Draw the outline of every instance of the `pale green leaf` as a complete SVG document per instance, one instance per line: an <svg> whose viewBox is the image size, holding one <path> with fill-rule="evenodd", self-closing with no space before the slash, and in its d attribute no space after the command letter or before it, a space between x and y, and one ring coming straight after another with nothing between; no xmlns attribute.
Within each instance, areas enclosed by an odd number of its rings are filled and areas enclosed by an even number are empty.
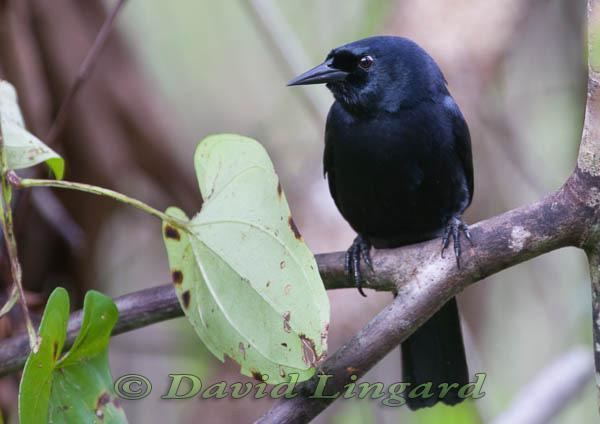
<svg viewBox="0 0 600 424"><path fill-rule="evenodd" d="M0 124L6 157L7 167L12 170L26 168L45 162L50 168L57 179L62 179L64 172L64 161L60 156L27 130L18 104L16 92L13 86L6 81L0 81Z"/></svg>
<svg viewBox="0 0 600 424"><path fill-rule="evenodd" d="M240 364L242 373L257 377L267 374L269 383L287 381L291 373L297 373L299 381L309 378L325 355L329 320L329 302L314 257L303 241L292 219L286 199L267 153L257 141L237 135L210 136L201 142L195 153L196 172L204 201L203 208L189 223L187 231L178 230L165 224L163 232L176 291L186 315L209 350L223 361L225 354ZM171 207L166 213L185 221L189 220L182 211Z"/></svg>

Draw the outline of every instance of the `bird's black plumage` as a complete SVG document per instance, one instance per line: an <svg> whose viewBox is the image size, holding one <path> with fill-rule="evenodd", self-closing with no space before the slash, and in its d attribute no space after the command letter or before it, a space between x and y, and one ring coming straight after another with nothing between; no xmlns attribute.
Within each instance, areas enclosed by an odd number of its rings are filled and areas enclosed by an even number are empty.
<svg viewBox="0 0 600 424"><path fill-rule="evenodd" d="M359 236L347 255L347 265L360 287L360 257L370 265L368 250L371 245L377 248L393 248L442 236L445 248L452 237L458 264L461 231L468 237L468 231L460 216L471 202L473 194L473 170L469 130L459 108L449 93L443 74L432 58L415 43L405 38L386 36L368 38L333 49L324 63L291 81L290 85L325 83L336 98L327 118L325 136L324 167L331 194L339 210ZM443 383L464 385L469 381L456 301L452 300L402 344L404 379L414 384L431 382L434 388ZM407 399L411 408L430 406L441 400L435 397ZM450 404L460 402L455 389L440 401Z"/></svg>

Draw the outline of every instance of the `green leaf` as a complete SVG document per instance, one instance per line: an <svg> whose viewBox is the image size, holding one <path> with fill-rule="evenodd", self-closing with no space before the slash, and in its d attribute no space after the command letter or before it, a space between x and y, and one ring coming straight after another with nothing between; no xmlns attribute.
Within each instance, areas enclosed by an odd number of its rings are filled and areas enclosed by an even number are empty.
<svg viewBox="0 0 600 424"><path fill-rule="evenodd" d="M42 320L39 331L41 342L38 352L30 354L25 366L19 392L19 410L20 422L33 424L58 423L126 423L127 421L114 392L112 379L108 365L108 346L111 332L118 318L118 312L112 300L103 294L91 290L85 296L82 326L70 351L63 356L60 356L64 346L69 315L69 300L66 290L57 287L49 299Z"/></svg>
<svg viewBox="0 0 600 424"><path fill-rule="evenodd" d="M39 330L41 341L38 352L30 354L25 365L19 391L19 412L20 422L36 424L47 422L49 400L51 392L54 365L60 354L66 338L66 330L69 317L69 300L67 292L62 288L56 288L48 299Z"/></svg>
<svg viewBox="0 0 600 424"><path fill-rule="evenodd" d="M314 257L303 241L291 217L288 205L268 155L259 143L251 139L235 135L210 136L199 144L194 157L197 176L204 202L202 210L190 221L178 208L168 208L167 214L190 223L185 232L163 223L163 233L175 288L184 312L209 350L222 361L228 355L241 365L241 372L259 379L266 374L270 383L289 381L291 373L298 373L298 382L307 379L312 375L318 362L325 357L329 317L329 302Z"/></svg>
<svg viewBox="0 0 600 424"><path fill-rule="evenodd" d="M457 405L450 406L439 403L432 408L425 408L414 412L413 419L416 424L435 424L439 423L450 424L478 424L482 422L482 420L474 403L472 400L468 400Z"/></svg>
<svg viewBox="0 0 600 424"><path fill-rule="evenodd" d="M40 163L44 162L50 167L56 179L62 179L64 172L64 160L56 153L35 136L25 129L24 121L18 104L16 92L13 86L6 81L0 81L0 124L6 157L7 166L9 170L21 169L31 167Z"/></svg>

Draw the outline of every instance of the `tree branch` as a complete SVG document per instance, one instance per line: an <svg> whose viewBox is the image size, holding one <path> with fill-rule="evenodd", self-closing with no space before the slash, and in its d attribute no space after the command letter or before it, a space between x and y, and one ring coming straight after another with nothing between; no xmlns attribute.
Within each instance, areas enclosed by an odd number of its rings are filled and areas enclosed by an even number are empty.
<svg viewBox="0 0 600 424"><path fill-rule="evenodd" d="M592 327L594 346L594 359L596 374L598 377L600 370L600 251L597 249L590 249L588 252L588 259L591 281L592 305ZM596 384L598 400L598 404L600 407L600 378L596 378Z"/></svg>
<svg viewBox="0 0 600 424"><path fill-rule="evenodd" d="M587 195L583 194L587 204L597 208L600 203L600 141L600 64L598 51L598 39L600 28L600 0L588 0L588 86L585 119L581 143L575 175L581 182L580 186L588 188ZM592 321L596 378L596 385L598 397L598 405L600 406L600 358L600 235L598 229L598 219L590 227L588 236L584 247L587 253L590 270L592 298Z"/></svg>
<svg viewBox="0 0 600 424"><path fill-rule="evenodd" d="M379 320L381 327L372 323L367 331L372 335L366 338L373 347L361 351L361 375L384 354L396 345L448 299L467 285L501 270L551 250L581 243L580 235L593 218L594 208L578 208L573 206L578 200L572 196L569 183L562 190L533 205L523 207L479 223L470 227L476 246L465 250L461 270L457 269L453 257L440 258L439 239L397 249L374 251L372 256L375 272L367 274L372 289L384 291L399 289L400 295L393 306L383 311L384 317ZM168 284L126 295L115 299L120 315L112 335L115 335L183 315L172 285ZM0 342L0 376L14 372L22 367L29 352L27 337L22 334ZM343 252L317 255L317 263L327 289L349 288L353 285L347 281L343 267ZM68 343L72 342L80 326L80 311L70 317ZM382 337L380 343L369 339L383 332L397 333L392 337ZM346 346L351 346L363 337L362 332ZM401 329L396 323L404 323ZM331 366L331 358L325 365Z"/></svg>
<svg viewBox="0 0 600 424"><path fill-rule="evenodd" d="M376 267L378 277L398 282L398 294L391 305L382 311L345 345L323 363L319 371L333 376L328 382L328 393L339 391L350 381L349 377L353 374L361 377L390 351L397 346L429 318L448 300L468 285L499 271L549 251L568 246L580 246L584 228L595 219L597 212L594 208L583 205L574 197L571 185L575 180L570 179L561 190L532 205L520 208L485 221L472 227L472 234L477 246L465 252L464 264L460 270L456 269L452 258L441 259L439 253L439 239L417 246L386 252L377 252ZM291 399L279 401L259 422L264 423L295 423L308 422L328 406L334 399L311 399L305 395ZM314 379L301 385L309 395Z"/></svg>
<svg viewBox="0 0 600 424"><path fill-rule="evenodd" d="M165 285L143 290L116 298L115 302L119 311L119 319L113 330L113 336L158 322L182 316L183 314L174 290L172 284ZM30 351L26 334L19 334L0 343L0 377L17 371L22 368ZM69 321L67 338L65 349L71 346L81 326L82 316L82 310L72 313Z"/></svg>

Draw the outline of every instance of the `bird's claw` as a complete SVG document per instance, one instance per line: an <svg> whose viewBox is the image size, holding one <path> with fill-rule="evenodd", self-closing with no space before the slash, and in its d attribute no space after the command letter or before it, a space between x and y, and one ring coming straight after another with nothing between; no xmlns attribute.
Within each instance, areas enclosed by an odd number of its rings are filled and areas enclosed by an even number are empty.
<svg viewBox="0 0 600 424"><path fill-rule="evenodd" d="M346 274L351 277L359 292L362 296L367 297L362 288L363 278L360 267L361 258L371 271L373 271L373 266L370 254L371 245L360 236L357 236L351 246L346 252L345 257L345 262L344 266Z"/></svg>
<svg viewBox="0 0 600 424"><path fill-rule="evenodd" d="M472 246L472 238L467 225L464 222L460 216L452 216L446 225L442 238L442 246L441 255L443 259L445 249L449 247L451 237L453 240L453 245L457 266L460 269L460 257L462 252L460 238L461 233L465 235L465 237Z"/></svg>

